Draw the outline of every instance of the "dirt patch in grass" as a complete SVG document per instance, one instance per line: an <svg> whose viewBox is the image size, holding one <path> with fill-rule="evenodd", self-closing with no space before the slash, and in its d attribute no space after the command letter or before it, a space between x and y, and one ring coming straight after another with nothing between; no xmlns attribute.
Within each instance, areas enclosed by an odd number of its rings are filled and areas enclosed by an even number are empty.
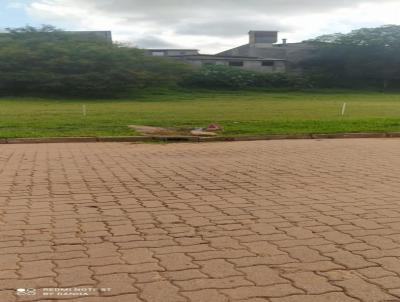
<svg viewBox="0 0 400 302"><path fill-rule="evenodd" d="M190 135L190 129L184 129L170 128L158 127L142 125L129 125L128 127L138 132L139 134L147 136L150 135Z"/></svg>

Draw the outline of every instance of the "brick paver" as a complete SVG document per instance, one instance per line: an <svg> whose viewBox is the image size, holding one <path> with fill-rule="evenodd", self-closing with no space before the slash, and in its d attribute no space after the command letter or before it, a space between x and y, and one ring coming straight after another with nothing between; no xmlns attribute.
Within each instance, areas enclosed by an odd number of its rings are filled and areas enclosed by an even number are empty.
<svg viewBox="0 0 400 302"><path fill-rule="evenodd" d="M0 302L22 301L132 302L268 301L272 302L297 301L325 302L400 301L400 139L349 139L345 140L312 140L156 145L120 143L12 145L0 145ZM35 289L36 295L16 294L16 288Z"/></svg>

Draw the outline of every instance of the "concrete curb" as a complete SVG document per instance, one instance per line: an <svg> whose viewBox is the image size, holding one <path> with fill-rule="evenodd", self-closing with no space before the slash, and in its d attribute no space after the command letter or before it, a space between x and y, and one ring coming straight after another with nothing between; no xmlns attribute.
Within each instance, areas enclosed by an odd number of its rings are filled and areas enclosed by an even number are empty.
<svg viewBox="0 0 400 302"><path fill-rule="evenodd" d="M0 139L0 144L27 144L50 143L81 143L104 142L209 142L244 141L273 140L311 139L336 139L359 138L400 138L400 132L389 133L348 133L326 134L310 134L288 135L270 135L250 136L230 137L226 136L208 137L184 136L129 136L95 137L59 137L37 138L6 138Z"/></svg>
<svg viewBox="0 0 400 302"><path fill-rule="evenodd" d="M47 143L54 143L85 142L97 142L97 141L96 137L52 137L48 138L12 138L6 139L5 138L6 144L28 144Z"/></svg>

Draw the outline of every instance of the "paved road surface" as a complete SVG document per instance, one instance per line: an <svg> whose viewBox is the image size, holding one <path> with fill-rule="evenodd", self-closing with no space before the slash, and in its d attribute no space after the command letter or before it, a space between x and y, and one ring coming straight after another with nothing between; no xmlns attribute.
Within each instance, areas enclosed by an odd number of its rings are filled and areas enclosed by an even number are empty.
<svg viewBox="0 0 400 302"><path fill-rule="evenodd" d="M32 301L127 302L240 301L301 302L400 301L400 140L392 139L312 140L160 145L138 145L117 143L12 145L0 145L0 301ZM16 288L23 289L16 295Z"/></svg>

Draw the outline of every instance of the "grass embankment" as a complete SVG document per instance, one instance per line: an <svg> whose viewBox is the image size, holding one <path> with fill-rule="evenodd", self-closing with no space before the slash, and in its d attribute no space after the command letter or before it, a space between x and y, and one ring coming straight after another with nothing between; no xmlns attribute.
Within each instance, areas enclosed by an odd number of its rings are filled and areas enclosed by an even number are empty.
<svg viewBox="0 0 400 302"><path fill-rule="evenodd" d="M303 92L277 93L255 92L169 92L164 94L152 94L121 100L74 100L23 98L0 98L0 138L29 137L92 136L123 136L136 134L126 126L134 124L175 127L201 127L213 122L223 125L225 135L250 135L273 134L366 132L400 131L400 93L366 93L346 92L337 93L329 92ZM348 103L345 117L340 115L343 102ZM86 105L87 116L82 115L82 105Z"/></svg>

